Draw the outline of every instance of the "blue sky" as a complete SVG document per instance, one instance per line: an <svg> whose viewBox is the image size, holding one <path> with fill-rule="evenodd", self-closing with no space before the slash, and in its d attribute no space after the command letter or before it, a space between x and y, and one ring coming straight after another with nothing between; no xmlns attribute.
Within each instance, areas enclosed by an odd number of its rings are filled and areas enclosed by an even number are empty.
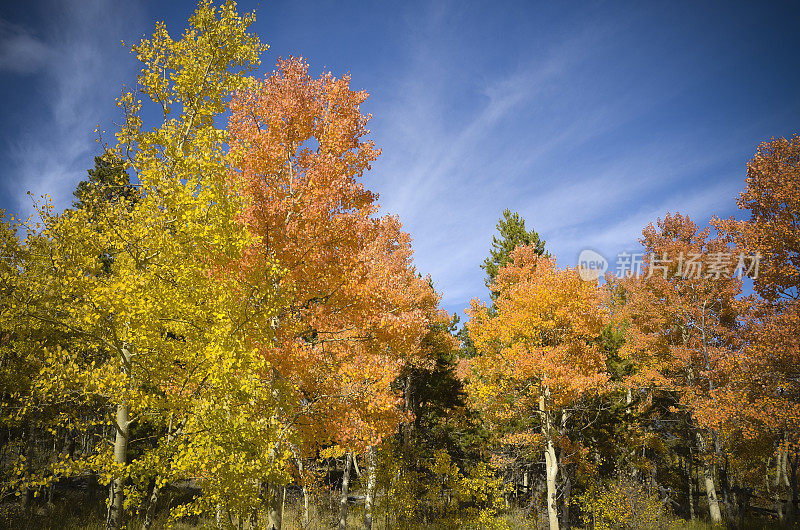
<svg viewBox="0 0 800 530"><path fill-rule="evenodd" d="M713 215L735 215L735 197L743 186L745 165L760 141L800 131L800 4L789 2L309 2L239 2L241 10L257 9L256 30L271 47L264 59L264 72L271 70L278 56L303 55L314 72L352 73L352 86L372 93L365 110L373 114L372 137L383 150L365 184L380 193L383 211L398 215L414 238L415 260L420 270L431 274L448 310L461 313L472 297L487 298L479 265L486 256L499 214L505 208L519 211L563 265L574 265L581 249L592 248L612 259L622 250L636 250L641 227L670 211L686 212L703 224ZM58 208L69 204L72 190L98 153L93 131L96 123L111 131L121 84L135 81L136 63L119 42L132 42L151 30L156 20L165 20L171 33L180 34L194 3L88 1L4 3L0 10L0 208L23 215L31 212L29 190L35 195L49 192Z"/></svg>

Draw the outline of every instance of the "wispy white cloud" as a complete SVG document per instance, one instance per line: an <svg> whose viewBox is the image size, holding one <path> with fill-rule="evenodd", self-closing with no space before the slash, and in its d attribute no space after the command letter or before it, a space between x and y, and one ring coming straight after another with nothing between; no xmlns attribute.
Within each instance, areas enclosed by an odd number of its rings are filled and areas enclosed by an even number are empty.
<svg viewBox="0 0 800 530"><path fill-rule="evenodd" d="M509 134L502 128L513 114L542 95L582 59L582 49L598 38L594 32L576 36L529 64L498 79L464 78L457 74L447 78L442 74L452 67L451 59L433 37L417 32L410 66L400 86L399 95L389 107L380 109L387 117L381 124L381 129L391 131L391 135L385 140L392 148L380 166L381 176L388 179L391 190L382 203L386 211L403 213L404 219L427 208L427 201L436 201L453 180L474 162L473 156L477 153L490 157L502 154L486 149L485 142ZM459 110L467 119L449 112L451 100L473 96L477 103L473 106L459 105ZM469 171L469 182L474 184L486 178ZM437 53L444 55L436 60Z"/></svg>
<svg viewBox="0 0 800 530"><path fill-rule="evenodd" d="M621 251L635 251L640 247L638 240L644 227L660 218L664 218L666 213L682 213L689 216L701 227L708 223L712 214L728 207L739 189L739 183L731 180L720 180L702 189L680 189L653 204L621 211L619 215L610 217L603 223L582 228L579 232L571 237L567 236L559 241L559 248L574 249L574 255L565 252L562 260L565 265L574 265L578 252L584 248L602 249L611 257Z"/></svg>
<svg viewBox="0 0 800 530"><path fill-rule="evenodd" d="M504 170L511 145L503 146L500 140L515 134L505 129L509 122L516 123L518 116L554 90L585 57L585 50L601 39L602 31L597 28L554 44L549 51L501 77L488 79L451 72L465 52L448 49L448 45L439 41L439 28L429 26L444 18L439 11L437 16L428 18L428 28L417 29L412 36L410 63L399 85L398 95L390 104L374 111L381 121L375 128L385 132L378 142L390 148L375 167L384 211L398 214L414 237L415 257L420 269L431 274L440 290L444 292L446 303L471 297L481 285L479 265L483 259L500 206L499 198L511 187L514 176ZM454 99L472 98L474 105L458 105L458 116L449 111ZM550 143L550 150L569 140L566 135Z"/></svg>
<svg viewBox="0 0 800 530"><path fill-rule="evenodd" d="M99 124L108 124L115 113L114 101L123 82L132 78L129 54L121 47L120 38L128 35L139 19L136 6L101 0L81 2L53 3L46 8L39 39L29 31L13 26L11 41L19 44L7 46L8 56L3 57L7 72L24 73L19 64L27 60L26 55L33 58L30 73L36 73L34 85L44 104L30 113L7 148L10 167L4 168L7 192L16 202L21 214L32 213L32 202L26 195L29 190L34 197L49 195L57 208L69 205L72 190L92 164L92 158L98 151L93 130Z"/></svg>
<svg viewBox="0 0 800 530"><path fill-rule="evenodd" d="M46 63L51 53L50 47L30 31L0 18L0 72L9 72L19 74L28 74L36 71Z"/></svg>
<svg viewBox="0 0 800 530"><path fill-rule="evenodd" d="M486 295L479 266L487 254L499 213L506 207L519 211L540 234L563 264L572 265L580 249L591 246L612 253L635 245L642 228L669 209L701 215L732 202L738 183L716 185L712 173L732 154L726 150L706 151L695 148L703 132L662 133L653 125L647 136L615 140L615 153L609 153L606 139L631 124L647 123L647 114L689 89L694 79L676 79L667 84L660 76L637 79L622 64L617 70L629 80L586 73L610 52L607 43L631 22L616 19L585 26L591 29L554 36L540 53L491 78L465 75L457 70L471 51L458 48L463 42L447 42L441 22L449 19L440 11L414 32L407 65L395 97L374 111L379 144L388 147L384 157L374 166L384 211L398 214L414 238L415 258L420 270L431 273L449 309L460 313L469 298ZM695 181L698 173L710 175L707 183Z"/></svg>

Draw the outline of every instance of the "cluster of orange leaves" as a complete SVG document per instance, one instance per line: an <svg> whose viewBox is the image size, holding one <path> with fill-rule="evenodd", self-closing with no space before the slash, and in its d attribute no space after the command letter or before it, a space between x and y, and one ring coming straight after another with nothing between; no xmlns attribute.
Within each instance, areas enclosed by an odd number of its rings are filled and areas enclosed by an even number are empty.
<svg viewBox="0 0 800 530"><path fill-rule="evenodd" d="M476 405L502 421L514 417L523 420L536 412L546 386L548 410L565 408L586 393L600 390L606 383L605 355L596 340L609 316L602 302L604 291L595 283L582 281L576 269L560 269L552 258L539 256L532 247L518 247L511 255L511 263L500 269L493 290L499 293L493 310L474 299L468 313L471 318L468 324L469 333L476 347L482 354L463 363L460 372L468 379Z"/></svg>
<svg viewBox="0 0 800 530"><path fill-rule="evenodd" d="M286 302L274 323L275 340L258 345L273 368L272 377L292 389L297 406L292 409L290 421L308 444L333 443L359 448L380 441L402 419L397 397L389 387L406 363L423 360L422 344L433 325L449 318L436 308L439 300L428 279L419 276L411 264L410 238L395 217L375 217L377 196L363 186L362 178L380 152L365 137L370 116L362 114L359 107L367 98L366 92L350 90L349 77L335 78L329 73L313 79L304 60L293 58L279 61L277 70L251 88L234 95L230 123L232 167L228 182L244 196L246 203L241 220L257 238L238 271L245 276L262 274L261 264L274 261L281 268L277 287Z"/></svg>

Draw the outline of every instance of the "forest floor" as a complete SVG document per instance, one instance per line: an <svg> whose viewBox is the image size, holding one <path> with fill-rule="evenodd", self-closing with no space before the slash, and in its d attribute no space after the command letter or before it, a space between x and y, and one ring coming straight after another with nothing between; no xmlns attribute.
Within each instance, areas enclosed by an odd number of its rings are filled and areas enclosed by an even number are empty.
<svg viewBox="0 0 800 530"><path fill-rule="evenodd" d="M47 510L40 508L25 516L16 505L7 504L0 507L0 530L101 530L105 528L104 514L97 510L92 511L81 506L60 504L53 506ZM326 506L319 509L312 507L309 524L304 527L299 507L286 505L283 527L287 529L328 530L336 527L336 516ZM523 516L521 511L513 510L505 516L511 530L535 529L546 528L545 521L537 521ZM687 521L680 519L665 521L664 529L677 530L712 530L713 526L705 521ZM740 530L772 530L780 527L777 522L765 519L748 519ZM199 519L195 521L178 523L172 526L175 530L193 530L205 528L218 528L212 520ZM356 509L349 514L347 527L355 529L363 527L363 514ZM378 518L373 523L373 530L391 530L399 527ZM126 528L141 528L141 521L137 519L127 521ZM164 528L166 520L165 514L153 525L153 529ZM420 525L414 527L422 530L436 530L437 525ZM575 530L587 530L592 527L577 526L571 526ZM411 530L408 526L403 530ZM800 528L799 524L793 528Z"/></svg>

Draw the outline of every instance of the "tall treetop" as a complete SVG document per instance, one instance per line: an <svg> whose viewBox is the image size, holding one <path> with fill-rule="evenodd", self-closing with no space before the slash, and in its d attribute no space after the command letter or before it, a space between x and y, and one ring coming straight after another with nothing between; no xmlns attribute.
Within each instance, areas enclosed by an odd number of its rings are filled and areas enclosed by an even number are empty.
<svg viewBox="0 0 800 530"><path fill-rule="evenodd" d="M123 161L109 154L94 157L94 168L88 170L88 179L79 182L73 194L76 200L72 203L74 207L93 210L99 204L113 202L122 199L129 200L135 200L136 190L131 183Z"/></svg>
<svg viewBox="0 0 800 530"><path fill-rule="evenodd" d="M800 135L795 135L790 139L778 138L761 144L753 158L748 162L746 188L737 201L739 208L750 212L750 220L716 219L712 223L741 249L760 256L761 270L754 282L754 288L758 294L770 301L800 299Z"/></svg>
<svg viewBox="0 0 800 530"><path fill-rule="evenodd" d="M493 236L490 254L481 266L486 272L485 284L490 288L496 277L500 268L504 267L510 261L509 257L512 251L519 246L531 246L539 256L546 255L545 246L545 241L541 239L535 230L528 231L525 226L525 220L516 212L512 213L509 209L505 209L497 224L499 236ZM495 297L494 291L491 297Z"/></svg>

